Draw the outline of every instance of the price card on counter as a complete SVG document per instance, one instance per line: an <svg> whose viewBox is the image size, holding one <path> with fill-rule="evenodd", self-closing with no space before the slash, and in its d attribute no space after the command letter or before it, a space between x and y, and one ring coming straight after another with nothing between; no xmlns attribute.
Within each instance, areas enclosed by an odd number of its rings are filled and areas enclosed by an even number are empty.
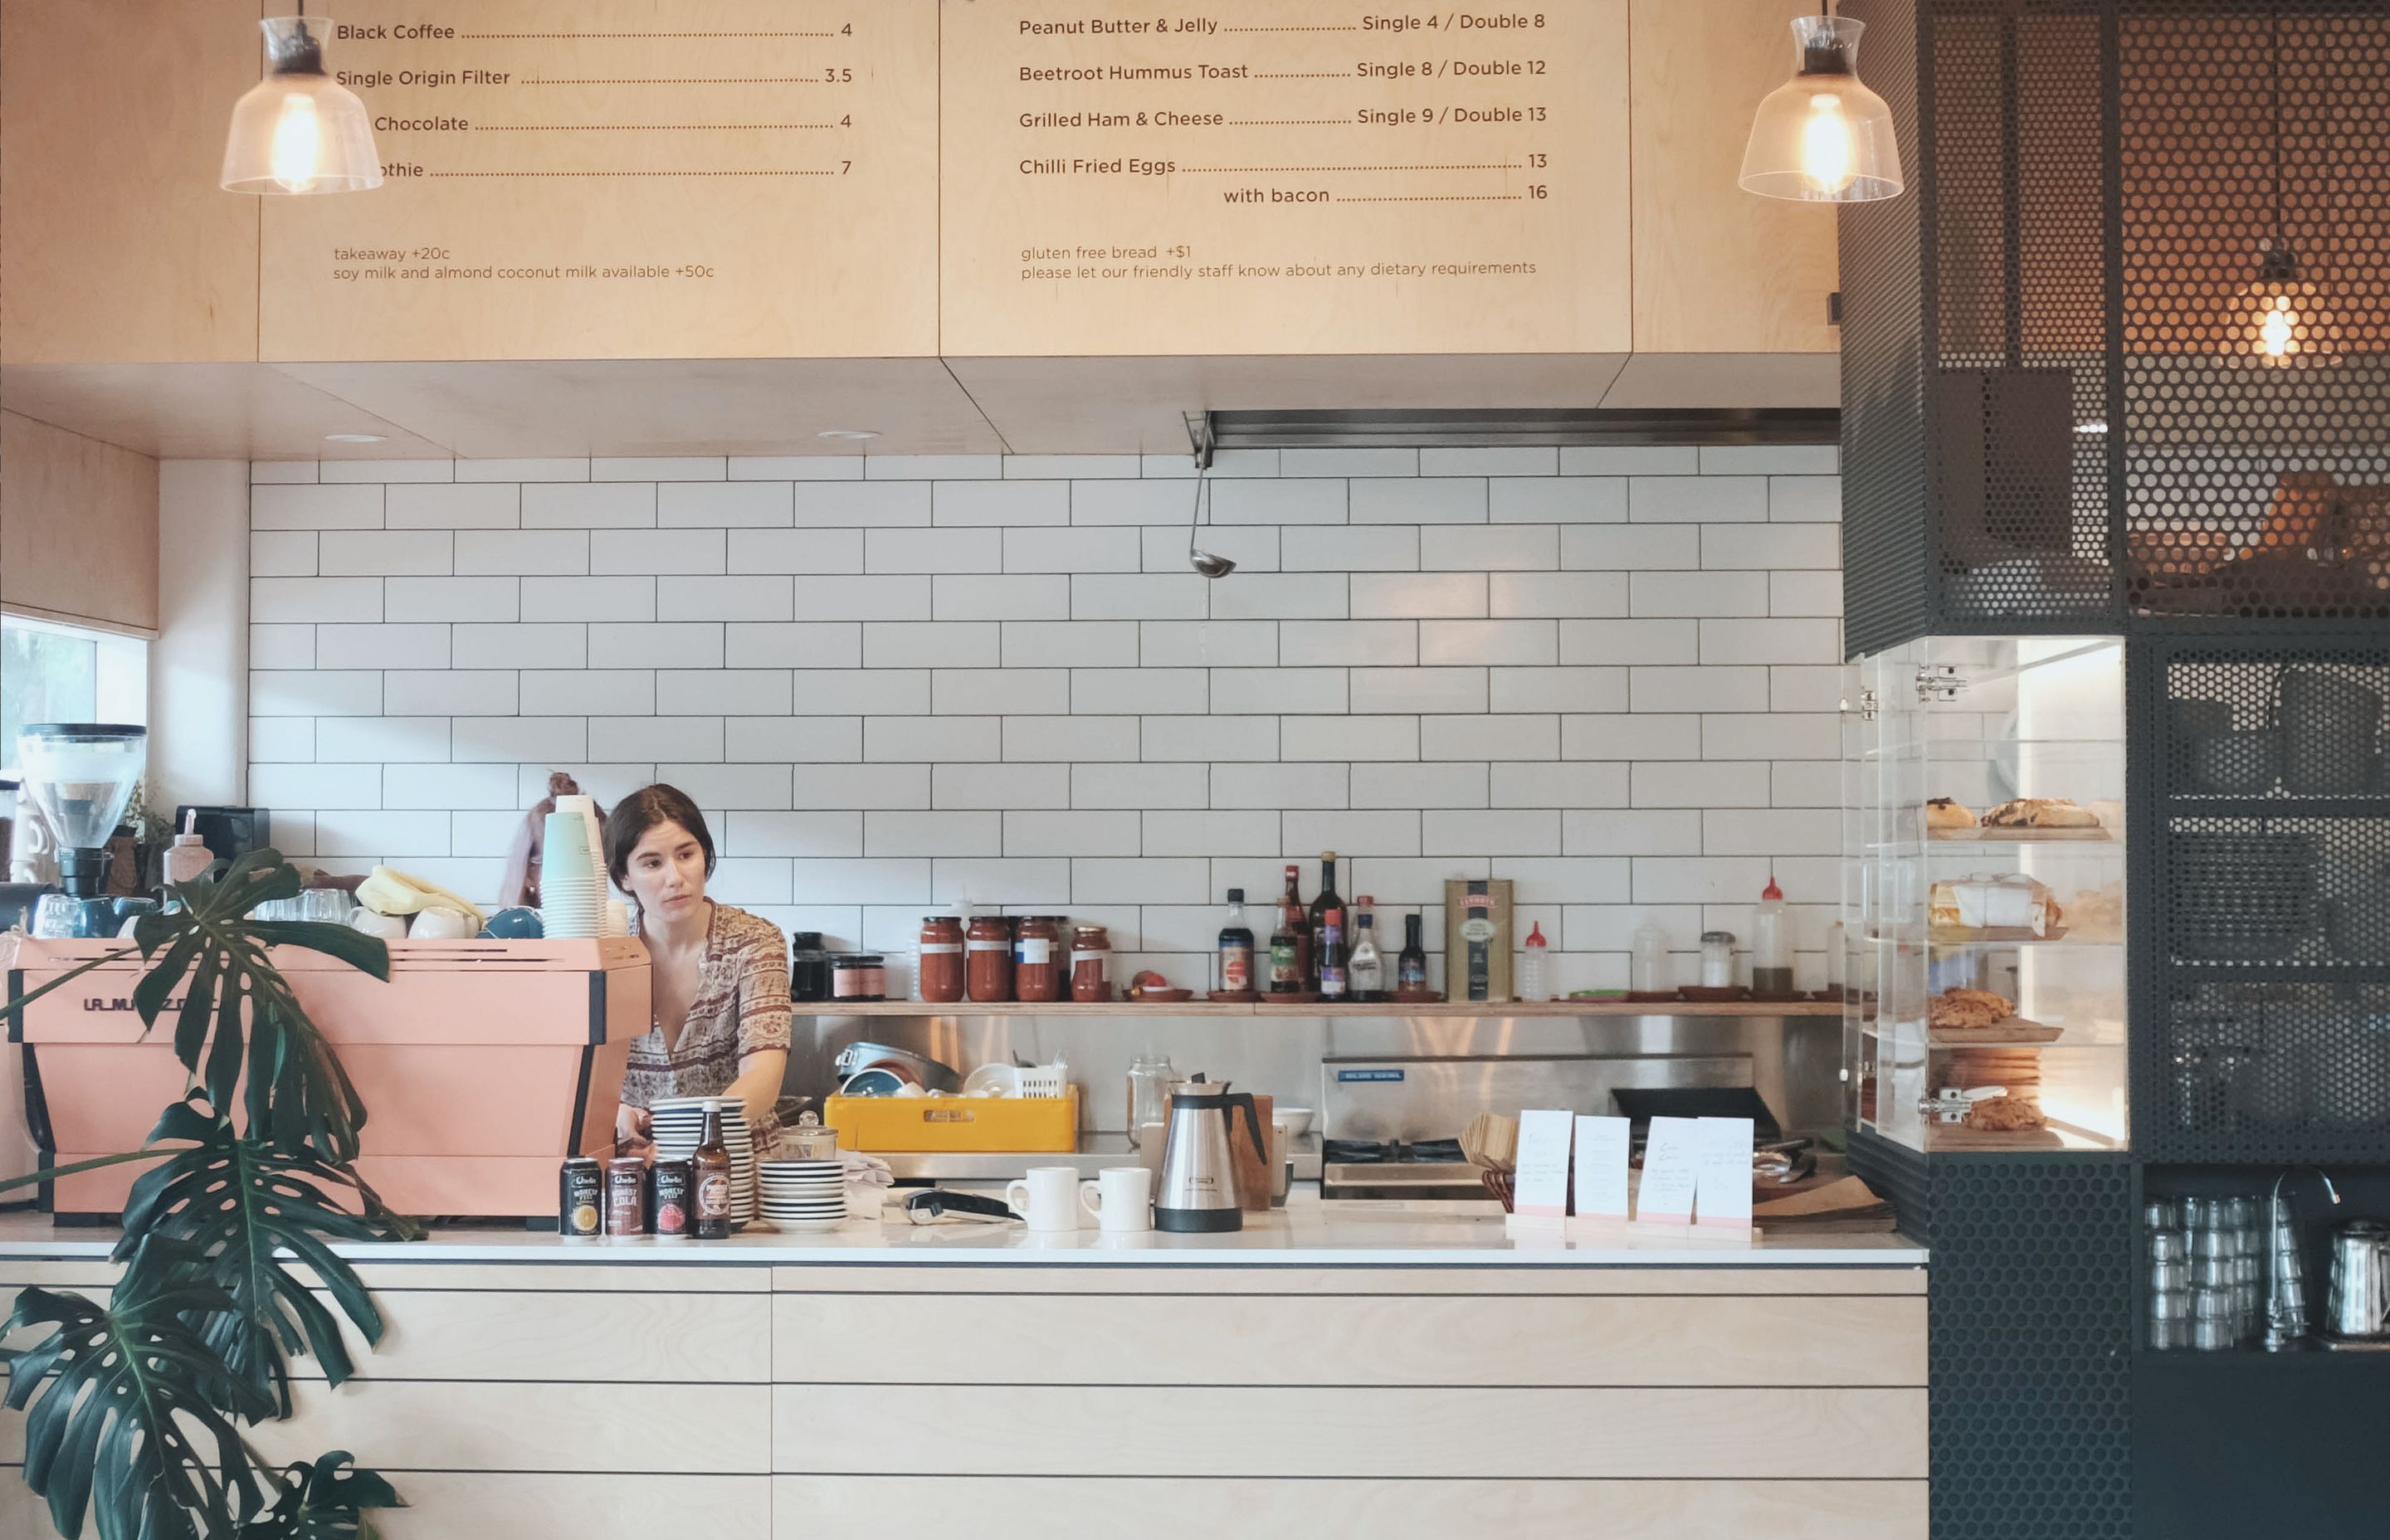
<svg viewBox="0 0 2390 1540"><path fill-rule="evenodd" d="M1698 1119L1654 1116L1651 1121L1634 1220L1638 1223L1689 1226L1692 1223L1697 1186L1699 1149Z"/></svg>
<svg viewBox="0 0 2390 1540"><path fill-rule="evenodd" d="M1514 1212L1517 1215L1560 1219L1566 1216L1574 1114L1566 1110L1521 1111L1514 1178Z"/></svg>
<svg viewBox="0 0 2390 1540"><path fill-rule="evenodd" d="M1580 1116L1574 1120L1574 1213L1585 1218L1626 1220L1630 1213L1628 1179L1629 1166L1630 1121L1625 1117Z"/></svg>
<svg viewBox="0 0 2390 1540"><path fill-rule="evenodd" d="M1752 1223L1752 1164L1754 1134L1753 1119L1733 1117L1703 1117L1696 1120L1697 1212L1699 1225L1748 1229Z"/></svg>

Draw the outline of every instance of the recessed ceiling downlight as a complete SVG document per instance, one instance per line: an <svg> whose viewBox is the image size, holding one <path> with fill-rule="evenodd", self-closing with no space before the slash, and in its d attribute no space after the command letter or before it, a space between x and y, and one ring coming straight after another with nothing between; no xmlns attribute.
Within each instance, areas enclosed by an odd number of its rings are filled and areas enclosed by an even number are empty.
<svg viewBox="0 0 2390 1540"><path fill-rule="evenodd" d="M385 442L385 436L377 434L350 432L335 432L325 435L325 442L342 444L372 444Z"/></svg>
<svg viewBox="0 0 2390 1540"><path fill-rule="evenodd" d="M875 439L880 435L875 430L854 429L833 429L820 431L816 436L826 439L854 441L863 441Z"/></svg>

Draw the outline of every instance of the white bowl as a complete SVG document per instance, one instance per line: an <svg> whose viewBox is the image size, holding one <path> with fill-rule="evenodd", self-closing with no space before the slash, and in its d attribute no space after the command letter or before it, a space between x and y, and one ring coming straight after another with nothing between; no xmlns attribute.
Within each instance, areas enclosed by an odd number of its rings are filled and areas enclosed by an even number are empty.
<svg viewBox="0 0 2390 1540"><path fill-rule="evenodd" d="M1315 1117L1315 1109L1300 1107L1275 1106L1272 1111L1272 1121L1286 1123L1289 1138L1300 1138L1309 1131Z"/></svg>

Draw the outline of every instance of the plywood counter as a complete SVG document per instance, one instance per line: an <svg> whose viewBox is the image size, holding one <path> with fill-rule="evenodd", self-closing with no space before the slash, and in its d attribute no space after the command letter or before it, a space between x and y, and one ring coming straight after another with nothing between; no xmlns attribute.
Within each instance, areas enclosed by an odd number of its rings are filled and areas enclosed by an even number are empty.
<svg viewBox="0 0 2390 1540"><path fill-rule="evenodd" d="M345 1446L387 1471L414 1506L383 1520L389 1535L607 1540L670 1530L756 1540L833 1530L859 1537L1116 1535L1128 1522L1157 1540L1346 1534L1423 1540L1493 1522L1515 1534L1921 1540L1926 1534L1925 1252L1895 1236L1828 1237L1737 1249L1650 1238L1575 1247L1511 1241L1484 1212L1299 1202L1239 1234L1116 1246L1091 1233L1040 1246L1011 1227L854 1225L826 1237L752 1235L708 1246L578 1245L508 1230L442 1231L418 1246L361 1249L392 1331L349 1386L302 1385L298 1422L260 1430L256 1443L276 1457ZM107 1235L0 1218L0 1286L105 1288ZM0 1534L40 1534L38 1508L10 1473L0 1484ZM0 1463L21 1460L21 1420L0 1413Z"/></svg>

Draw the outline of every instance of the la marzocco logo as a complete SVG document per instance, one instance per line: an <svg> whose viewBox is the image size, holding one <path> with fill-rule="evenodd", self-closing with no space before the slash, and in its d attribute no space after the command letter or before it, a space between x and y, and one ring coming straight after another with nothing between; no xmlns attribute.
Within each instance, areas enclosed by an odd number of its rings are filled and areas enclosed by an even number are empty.
<svg viewBox="0 0 2390 1540"><path fill-rule="evenodd" d="M92 996L84 998L83 1008L87 1012L128 1012L137 1009L135 1004L128 996L107 997ZM186 1004L186 997L173 997L165 1002L161 1010L174 1010Z"/></svg>

